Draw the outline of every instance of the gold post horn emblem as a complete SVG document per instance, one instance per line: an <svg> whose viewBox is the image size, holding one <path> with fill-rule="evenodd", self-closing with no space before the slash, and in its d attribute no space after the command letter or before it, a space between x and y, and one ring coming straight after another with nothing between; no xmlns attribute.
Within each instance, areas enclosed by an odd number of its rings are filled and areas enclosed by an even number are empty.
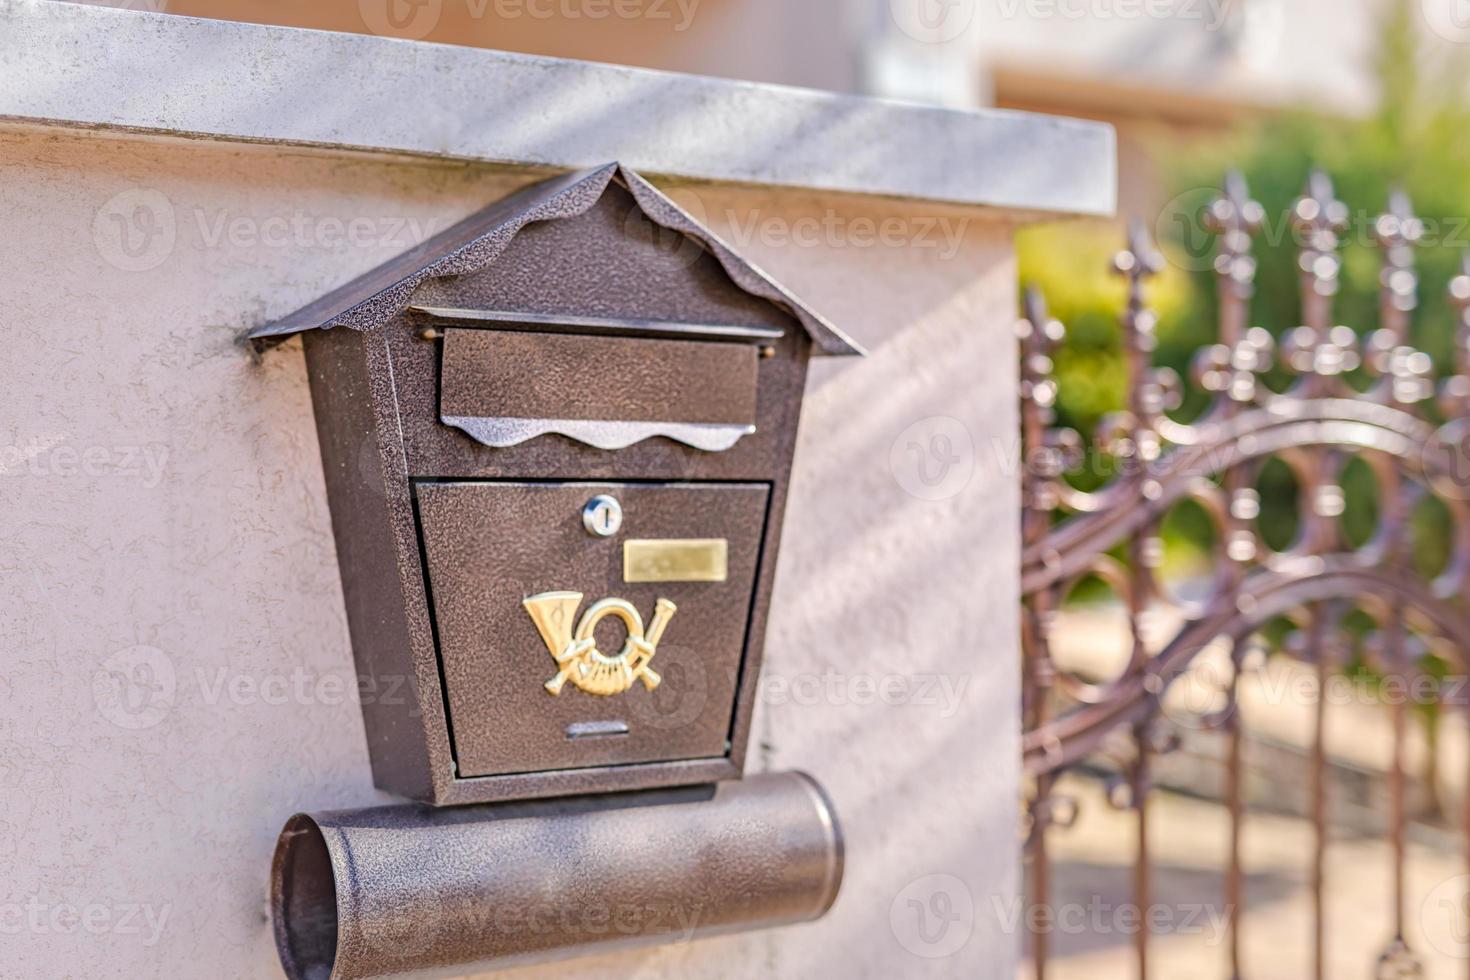
<svg viewBox="0 0 1470 980"><path fill-rule="evenodd" d="M625 692L638 680L649 690L656 688L662 679L648 665L677 606L663 597L656 601L654 615L646 630L641 615L630 602L617 598L605 598L591 605L573 628L573 620L583 598L580 592L549 592L525 598L523 604L559 669L558 673L544 685L551 695L558 695L568 681L590 695L609 696ZM594 632L598 623L607 616L615 616L623 622L628 634L623 647L616 656L606 656L597 649Z"/></svg>

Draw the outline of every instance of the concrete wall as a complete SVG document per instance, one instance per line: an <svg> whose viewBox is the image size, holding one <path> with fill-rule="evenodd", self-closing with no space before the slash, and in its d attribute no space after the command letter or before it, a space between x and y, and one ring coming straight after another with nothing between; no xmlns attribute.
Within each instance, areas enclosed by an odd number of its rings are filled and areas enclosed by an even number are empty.
<svg viewBox="0 0 1470 980"><path fill-rule="evenodd" d="M255 364L233 340L240 329L282 314L530 178L479 166L11 127L0 129L0 275L6 300L0 393L0 568L5 610L0 619L0 973L30 977L279 977L266 912L266 870L277 830L293 811L384 803L371 784L333 545L301 352L295 341ZM998 915L1017 889L1016 491L1014 485L1013 275L1005 227L970 212L860 198L683 185L674 194L872 350L869 360L818 363L807 402L752 754L754 768L807 768L827 785L847 826L849 874L839 904L821 924L524 970L532 977L960 976L1012 977L1015 943Z"/></svg>

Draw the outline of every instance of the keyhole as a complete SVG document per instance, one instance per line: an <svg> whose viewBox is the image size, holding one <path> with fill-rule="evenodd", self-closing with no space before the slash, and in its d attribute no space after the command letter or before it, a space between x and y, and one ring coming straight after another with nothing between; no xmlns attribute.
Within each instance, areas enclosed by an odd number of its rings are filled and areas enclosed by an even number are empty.
<svg viewBox="0 0 1470 980"><path fill-rule="evenodd" d="M600 537L609 537L617 533L620 528L622 520L622 509L618 501L610 495L600 494L590 499L584 506L582 513L584 527L590 534Z"/></svg>

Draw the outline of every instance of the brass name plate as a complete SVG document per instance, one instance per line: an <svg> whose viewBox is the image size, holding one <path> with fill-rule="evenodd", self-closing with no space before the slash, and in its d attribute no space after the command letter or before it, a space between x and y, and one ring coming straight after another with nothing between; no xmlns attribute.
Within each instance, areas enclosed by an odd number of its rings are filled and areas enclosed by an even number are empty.
<svg viewBox="0 0 1470 980"><path fill-rule="evenodd" d="M623 550L624 564L623 578L626 583L679 582L725 582L728 574L728 547L726 539L642 539L625 541Z"/></svg>

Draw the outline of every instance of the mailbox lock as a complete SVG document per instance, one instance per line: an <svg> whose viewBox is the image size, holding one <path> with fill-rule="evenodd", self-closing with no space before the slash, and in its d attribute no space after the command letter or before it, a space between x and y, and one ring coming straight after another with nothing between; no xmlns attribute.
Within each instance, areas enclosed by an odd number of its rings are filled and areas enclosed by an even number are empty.
<svg viewBox="0 0 1470 980"><path fill-rule="evenodd" d="M608 494L600 494L591 498L582 508L582 521L588 533L598 537L610 537L619 531L622 521L622 508L617 499Z"/></svg>

